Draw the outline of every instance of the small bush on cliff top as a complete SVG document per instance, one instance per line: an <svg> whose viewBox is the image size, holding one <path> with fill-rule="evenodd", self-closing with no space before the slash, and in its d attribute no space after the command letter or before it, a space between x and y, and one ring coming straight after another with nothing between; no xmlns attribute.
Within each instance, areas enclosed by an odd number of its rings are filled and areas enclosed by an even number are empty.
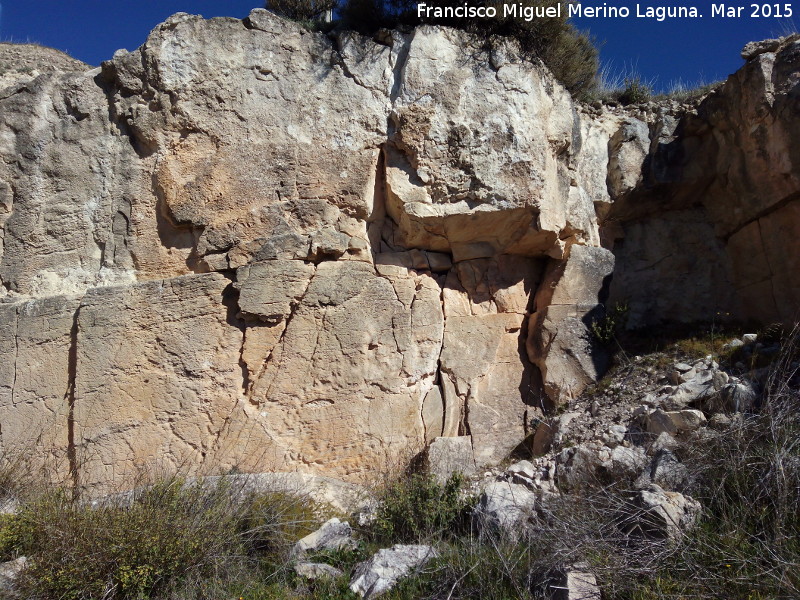
<svg viewBox="0 0 800 600"><path fill-rule="evenodd" d="M327 12L336 8L339 0L268 0L265 7L274 12L289 19L297 21L309 21L320 18Z"/></svg>
<svg viewBox="0 0 800 600"><path fill-rule="evenodd" d="M509 38L516 40L524 56L530 59L536 57L540 58L562 84L576 97L588 96L595 86L599 63L597 50L589 36L579 31L567 21L566 3L561 0L526 0L521 3L515 2L531 9L544 9L562 4L561 17L536 17L526 20L520 15L503 17L503 2L487 2L480 0L455 1L449 0L430 4L435 7L452 8L466 5L475 7L492 6L498 10L495 18L438 17L433 14L418 16L417 3L406 0L345 0L338 13L344 26L369 34L381 27L389 28L427 24L443 25L467 31L478 37L488 49L502 39Z"/></svg>
<svg viewBox="0 0 800 600"><path fill-rule="evenodd" d="M652 96L652 88L638 77L625 79L625 88L620 92L619 101L625 105L641 103L649 101Z"/></svg>

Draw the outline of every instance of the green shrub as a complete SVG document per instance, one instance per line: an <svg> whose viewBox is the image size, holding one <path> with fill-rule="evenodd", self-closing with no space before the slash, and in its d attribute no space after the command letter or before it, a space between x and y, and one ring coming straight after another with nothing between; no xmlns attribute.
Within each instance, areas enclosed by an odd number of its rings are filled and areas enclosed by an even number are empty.
<svg viewBox="0 0 800 600"><path fill-rule="evenodd" d="M32 597L73 599L92 598L145 598L171 581L195 570L208 571L216 559L231 552L236 541L228 496L222 488L211 490L185 486L182 481L176 480L157 485L137 494L129 506L111 504L96 508L78 503L67 493L53 492L24 507L18 517L26 542L21 550L32 559L22 578L21 588Z"/></svg>
<svg viewBox="0 0 800 600"><path fill-rule="evenodd" d="M594 337L602 344L608 346L615 342L619 333L625 328L627 321L629 310L627 303L617 303L612 308L607 308L604 315L593 320L590 326L591 331Z"/></svg>
<svg viewBox="0 0 800 600"><path fill-rule="evenodd" d="M619 102L626 105L648 102L652 97L653 92L651 87L639 78L639 77L625 78L625 85L619 96Z"/></svg>
<svg viewBox="0 0 800 600"><path fill-rule="evenodd" d="M303 497L282 492L268 492L250 498L237 523L237 527L249 552L262 555L269 554L275 555L279 560L283 559L295 542L316 530L320 523L319 509L316 504Z"/></svg>
<svg viewBox="0 0 800 600"><path fill-rule="evenodd" d="M79 502L66 492L54 491L26 504L12 520L0 527L0 542L7 553L29 556L30 562L19 582L24 597L60 600L153 598L174 589L193 589L197 598L207 597L200 593L208 581L227 582L229 572L258 581L257 572L264 571L267 576L286 569L287 551L295 541L317 527L316 505L306 499L282 492L245 495L228 480L222 477L217 484L189 484L180 479L172 479L138 491L129 498L119 498L97 506ZM183 597L194 597L188 591Z"/></svg>
<svg viewBox="0 0 800 600"><path fill-rule="evenodd" d="M19 520L15 515L7 514L2 514L0 517L0 562L12 560L23 545L22 533L19 526Z"/></svg>
<svg viewBox="0 0 800 600"><path fill-rule="evenodd" d="M455 473L441 486L432 475L425 473L415 473L390 483L379 495L379 506L375 520L369 531L375 539L393 543L416 542L454 535L464 530L468 526L471 507L474 503L474 499L463 494L464 479L461 474Z"/></svg>

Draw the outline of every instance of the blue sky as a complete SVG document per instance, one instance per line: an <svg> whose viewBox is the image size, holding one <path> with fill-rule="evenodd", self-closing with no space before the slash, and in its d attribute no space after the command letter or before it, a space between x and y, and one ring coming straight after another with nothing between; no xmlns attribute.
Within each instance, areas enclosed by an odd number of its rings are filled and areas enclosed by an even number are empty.
<svg viewBox="0 0 800 600"><path fill-rule="evenodd" d="M694 0L702 18L656 20L636 17L636 0L606 0L607 6L626 6L632 14L627 18L585 18L575 21L580 27L589 29L601 45L601 57L608 71L621 77L634 71L661 91L679 80L689 85L722 79L742 65L739 50L748 41L776 36L800 22L800 0L787 3L794 13L793 18L751 18L750 3L727 4L745 7L740 18L710 18L711 1ZM171 14L182 11L207 17L224 16L243 17L254 7L263 5L256 0L0 0L0 40L32 41L63 50L93 66L108 58L119 48L134 49L142 43L151 29ZM660 0L674 6L691 6L692 0ZM603 6L603 0L583 2L583 6ZM658 1L640 2L641 12Z"/></svg>

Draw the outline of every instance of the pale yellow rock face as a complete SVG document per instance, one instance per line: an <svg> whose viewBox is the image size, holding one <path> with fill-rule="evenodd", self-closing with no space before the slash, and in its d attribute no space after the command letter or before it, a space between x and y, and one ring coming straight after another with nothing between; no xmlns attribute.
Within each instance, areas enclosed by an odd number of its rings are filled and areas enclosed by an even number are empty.
<svg viewBox="0 0 800 600"><path fill-rule="evenodd" d="M129 143L108 119L108 105L104 93L94 82L95 71L84 73L55 73L3 91L0 112L0 279L4 286L3 294L9 292L36 297L82 294L88 287L133 281L135 277L133 261L125 243L130 215L130 201L125 192L131 185L135 174L129 166L136 156Z"/></svg>
<svg viewBox="0 0 800 600"><path fill-rule="evenodd" d="M390 136L386 154L387 213L400 228L393 240L395 244L452 252L455 261L491 257L501 253L539 255L563 252L559 239L591 244L598 239L594 207L588 195L579 192L580 178L570 160L576 129L572 100L563 88L553 85L540 67L515 61L510 48L500 48L482 58L493 66L475 70L473 62L463 60L464 50L455 31L422 27L411 36L406 63L390 116Z"/></svg>
<svg viewBox="0 0 800 600"><path fill-rule="evenodd" d="M694 317L724 296L747 315L782 314L799 298L795 283L797 231L795 103L794 47L754 58L716 101L690 118L673 111L652 116L579 106L542 66L521 60L510 44L486 52L462 33L434 26L367 39L352 33L318 34L257 8L244 20L175 15L154 30L139 50L119 52L100 68L85 72L76 64L0 92L0 450L47 456L63 476L96 491L133 484L138 474L153 467L190 473L276 471L359 480L442 437L468 441L475 467L501 460L528 437L541 413L577 394L603 372L603 354L592 342L590 330L613 273L616 289L634 290L630 313L640 319ZM726 120L740 112L761 132L750 141ZM725 167L669 162L679 149L687 156L713 156ZM721 132L726 144L709 153L708 139ZM692 199L702 182L707 194L698 208ZM686 259L690 253L711 257L697 265ZM662 219L663 195L676 190ZM703 283L690 287L690 273L699 273Z"/></svg>
<svg viewBox="0 0 800 600"><path fill-rule="evenodd" d="M429 274L417 274L404 268L351 261L321 263L308 279L306 291L280 324L273 325L277 333L260 335L251 342L250 333L271 328L267 326L245 329L247 354L262 360L247 361L248 380L247 405L264 429L244 437L260 436L273 445L286 467L302 466L353 479L368 475L369 466L424 444L422 401L432 387L441 346L443 323L439 286Z"/></svg>
<svg viewBox="0 0 800 600"><path fill-rule="evenodd" d="M480 464L496 462L509 454L527 433L528 423L542 411L541 382L524 352L524 337L531 292L537 286L543 260L507 256L496 259L479 259L458 263L450 272L444 285L444 309L446 317L442 352L440 360L441 384L444 400L444 436L471 435L475 459ZM518 431L517 435L509 436L508 431Z"/></svg>
<svg viewBox="0 0 800 600"><path fill-rule="evenodd" d="M176 469L192 471L203 466L207 458L224 459L231 449L226 446L226 423L236 411L242 396L242 373L238 362L242 344L242 330L228 322L228 310L223 303L223 293L231 282L220 274L206 274L151 281L123 287L110 287L91 290L83 299L77 313L76 374L74 386L74 422L80 483L90 486L111 482L134 484L137 475L155 465L169 472Z"/></svg>
<svg viewBox="0 0 800 600"><path fill-rule="evenodd" d="M0 405L0 446L5 458L19 458L31 460L34 469L38 467L54 468L62 474L68 471L66 450L72 444L69 424L73 399L71 393L71 351L76 333L74 318L80 298L56 296L42 299L0 305L0 318L3 325L0 329Z"/></svg>
<svg viewBox="0 0 800 600"><path fill-rule="evenodd" d="M153 32L140 50L118 56L104 67L104 73L117 87L113 108L130 129L145 158L143 168L151 172L154 182L149 198L134 207L133 220L141 224L132 241L141 277L164 277L165 270L180 271L182 267L171 262L162 247L167 246L193 269L239 268L252 260L317 258L359 254L368 248L365 220L371 215L379 148L385 136L388 105L384 90L374 92L354 82L329 40L319 34L311 34L264 11L255 11L246 24L234 19L207 21L195 16L176 15ZM385 67L389 69L388 48L374 44Z"/></svg>
<svg viewBox="0 0 800 600"><path fill-rule="evenodd" d="M607 357L590 333L591 320L600 316L598 306L610 282L614 266L614 258L611 252L602 248L583 246L572 246L566 259L550 262L534 300L535 310L530 317L526 347L530 361L539 368L545 391L552 405L557 405L577 396L587 386L598 379L607 369Z"/></svg>

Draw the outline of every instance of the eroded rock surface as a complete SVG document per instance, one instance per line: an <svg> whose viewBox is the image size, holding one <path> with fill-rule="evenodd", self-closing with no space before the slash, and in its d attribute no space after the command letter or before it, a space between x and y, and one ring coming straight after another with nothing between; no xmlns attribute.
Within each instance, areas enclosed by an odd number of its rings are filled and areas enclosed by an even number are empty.
<svg viewBox="0 0 800 600"><path fill-rule="evenodd" d="M614 250L618 261L613 296L636 305L635 324L640 325L662 321L692 321L718 314L764 322L788 322L796 320L800 297L797 274L800 270L797 247L800 207L798 128L800 69L800 40L797 35L746 46L743 55L748 62L695 109L669 123L661 116L654 118L647 169L641 183L612 208L611 214L624 231L624 245ZM677 287L679 294L668 292Z"/></svg>
<svg viewBox="0 0 800 600"><path fill-rule="evenodd" d="M418 451L438 437L468 439L466 463L478 467L501 460L532 434L543 413L577 395L606 368L590 332L613 275L616 298L627 294L634 322L705 317L722 297L740 315L783 318L798 299L792 284L797 252L775 253L796 243L796 98L798 41L786 40L759 53L692 115L674 109L648 114L578 106L542 66L520 60L511 44L483 50L462 33L430 26L370 39L350 33L318 34L257 8L244 20L175 15L154 30L139 50L121 51L95 71L73 63L0 92L0 323L0 406L2 451L36 448L82 485L104 487L155 463L173 470L301 471L359 480L394 455ZM753 309L765 286L769 303Z"/></svg>

